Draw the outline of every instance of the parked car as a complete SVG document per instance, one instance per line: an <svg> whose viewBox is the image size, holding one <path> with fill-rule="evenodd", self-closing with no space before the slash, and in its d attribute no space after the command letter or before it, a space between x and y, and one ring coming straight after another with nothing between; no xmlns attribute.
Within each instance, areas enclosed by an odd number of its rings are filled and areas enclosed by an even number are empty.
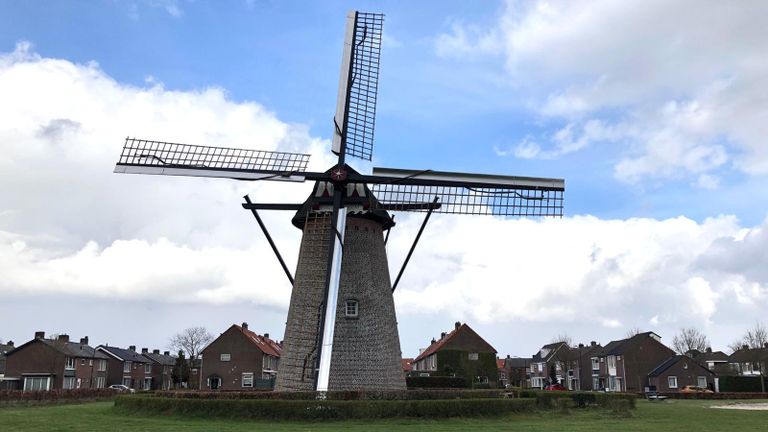
<svg viewBox="0 0 768 432"><path fill-rule="evenodd" d="M135 390L124 385L119 385L115 384L117 385L112 385L108 387L109 389L114 390L118 392L122 392L135 393Z"/></svg>
<svg viewBox="0 0 768 432"><path fill-rule="evenodd" d="M546 386L545 385L544 390L555 391L567 391L567 388L560 384L550 384Z"/></svg>
<svg viewBox="0 0 768 432"><path fill-rule="evenodd" d="M690 386L685 386L680 389L679 392L682 393L713 393L713 391L709 389L701 387L696 386L692 386L688 385Z"/></svg>

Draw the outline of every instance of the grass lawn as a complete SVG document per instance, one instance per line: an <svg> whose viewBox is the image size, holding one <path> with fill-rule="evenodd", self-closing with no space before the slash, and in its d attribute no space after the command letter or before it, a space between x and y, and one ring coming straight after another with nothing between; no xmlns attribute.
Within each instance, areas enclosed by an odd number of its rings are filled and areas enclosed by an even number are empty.
<svg viewBox="0 0 768 432"><path fill-rule="evenodd" d="M159 431L319 431L358 430L367 432L428 431L459 431L472 430L523 431L663 431L688 430L700 432L711 431L768 431L768 411L752 411L712 409L712 405L724 405L734 401L677 400L661 402L648 402L640 399L630 418L616 418L606 411L596 410L573 410L571 414L537 413L487 419L453 419L436 421L420 420L380 420L371 422L357 421L318 423L274 422L190 419L170 416L143 417L123 414L115 410L112 402L100 402L77 405L65 405L24 408L0 408L0 428L4 431ZM749 402L767 402L754 400Z"/></svg>

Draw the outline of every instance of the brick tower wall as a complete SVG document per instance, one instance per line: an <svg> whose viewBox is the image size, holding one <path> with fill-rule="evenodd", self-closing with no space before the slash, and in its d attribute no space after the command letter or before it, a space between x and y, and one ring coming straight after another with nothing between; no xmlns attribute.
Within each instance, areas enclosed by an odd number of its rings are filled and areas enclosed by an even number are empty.
<svg viewBox="0 0 768 432"><path fill-rule="evenodd" d="M351 215L347 219L340 286L338 299L334 342L328 390L375 389L405 389L405 382L400 360L401 356L395 311L381 223ZM313 368L316 360L316 346L319 328L320 305L323 298L327 260L330 219L328 214L310 214L305 225L288 316L283 348L275 389L279 391L302 390L314 390ZM344 307L348 299L358 300L358 318L346 318Z"/></svg>

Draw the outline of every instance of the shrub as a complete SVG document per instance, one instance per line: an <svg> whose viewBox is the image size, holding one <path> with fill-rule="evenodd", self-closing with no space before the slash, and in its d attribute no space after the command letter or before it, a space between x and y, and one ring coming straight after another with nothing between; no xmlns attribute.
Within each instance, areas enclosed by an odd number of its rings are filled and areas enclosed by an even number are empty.
<svg viewBox="0 0 768 432"><path fill-rule="evenodd" d="M119 396L115 403L116 409L130 413L157 414L173 414L195 417L243 418L276 420L361 419L401 417L434 418L493 416L517 412L532 412L535 408L535 401L531 399L493 399L415 400L352 400L348 401L328 400L236 400L214 399L172 398L139 396Z"/></svg>
<svg viewBox="0 0 768 432"><path fill-rule="evenodd" d="M629 399L620 399L611 399L608 404L610 409L613 414L619 417L631 417L631 412L630 410L632 406Z"/></svg>
<svg viewBox="0 0 768 432"><path fill-rule="evenodd" d="M723 376L719 378L719 390L722 392L761 392L762 389L760 379L762 378L758 376L753 377L745 376ZM768 379L766 379L766 383L768 384Z"/></svg>
<svg viewBox="0 0 768 432"><path fill-rule="evenodd" d="M352 391L333 391L325 393L324 400L426 400L449 399L496 399L505 397L504 391L500 390L436 389L414 389L399 391L372 391L368 390ZM213 392L167 391L158 391L153 394L159 397L197 399L268 399L291 400L319 400L318 393L310 391L296 392L255 392L251 391Z"/></svg>
<svg viewBox="0 0 768 432"><path fill-rule="evenodd" d="M520 397L532 397L536 399L539 408L548 409L556 407L556 399L570 399L573 403L573 407L580 408L594 406L606 408L610 408L611 401L616 400L626 400L630 408L635 408L637 395L626 393L578 392L544 391L532 390L524 390L520 392Z"/></svg>
<svg viewBox="0 0 768 432"><path fill-rule="evenodd" d="M21 405L56 403L67 401L87 400L111 398L115 396L115 391L108 389L90 389L85 388L81 389L38 391L0 390L0 406Z"/></svg>
<svg viewBox="0 0 768 432"><path fill-rule="evenodd" d="M467 380L461 377L438 376L422 377L410 376L412 377L406 377L406 384L407 388L467 388L468 384Z"/></svg>

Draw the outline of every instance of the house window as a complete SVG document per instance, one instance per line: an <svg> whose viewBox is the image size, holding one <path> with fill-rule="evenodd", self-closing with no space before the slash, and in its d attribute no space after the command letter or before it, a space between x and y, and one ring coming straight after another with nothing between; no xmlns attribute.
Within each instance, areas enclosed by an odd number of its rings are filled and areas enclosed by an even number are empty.
<svg viewBox="0 0 768 432"><path fill-rule="evenodd" d="M66 362L65 369L70 370L76 369L75 368L75 359L73 358L68 357L67 359L66 357Z"/></svg>
<svg viewBox="0 0 768 432"><path fill-rule="evenodd" d="M152 379L150 378L145 378L144 380L144 384L143 389L145 390L149 390L151 389L151 385Z"/></svg>
<svg viewBox="0 0 768 432"><path fill-rule="evenodd" d="M41 377L24 377L24 391L45 391L49 390L50 382L50 377L46 376Z"/></svg>
<svg viewBox="0 0 768 432"><path fill-rule="evenodd" d="M670 389L678 387L677 378L676 376L669 376L668 379L668 386Z"/></svg>
<svg viewBox="0 0 768 432"><path fill-rule="evenodd" d="M699 376L698 375L697 380L698 387L706 388L707 386L707 380L706 376Z"/></svg>
<svg viewBox="0 0 768 432"><path fill-rule="evenodd" d="M220 361L225 362L229 362L231 359L231 355L228 353L224 353L220 354Z"/></svg>
<svg viewBox="0 0 768 432"><path fill-rule="evenodd" d="M616 356L608 356L607 359L607 367L610 369L615 369L616 367L616 360L617 360Z"/></svg>
<svg viewBox="0 0 768 432"><path fill-rule="evenodd" d="M131 369L131 363L130 361L126 361L125 363L124 361L124 365L123 372L126 373L130 373Z"/></svg>
<svg viewBox="0 0 768 432"><path fill-rule="evenodd" d="M99 360L98 369L98 371L106 371L107 364L107 360L102 360Z"/></svg>
<svg viewBox="0 0 768 432"><path fill-rule="evenodd" d="M531 387L534 388L543 388L544 386L544 381L543 377L532 377L531 380Z"/></svg>
<svg viewBox="0 0 768 432"><path fill-rule="evenodd" d="M74 389L75 387L75 377L64 377L63 382L62 388L65 389Z"/></svg>
<svg viewBox="0 0 768 432"><path fill-rule="evenodd" d="M93 359L90 359L89 362L89 366L93 366Z"/></svg>
<svg viewBox="0 0 768 432"><path fill-rule="evenodd" d="M252 388L253 386L254 374L252 373L243 373L242 376L242 387L245 388Z"/></svg>
<svg viewBox="0 0 768 432"><path fill-rule="evenodd" d="M592 358L591 360L592 366L592 370L599 370L599 363L597 358Z"/></svg>
<svg viewBox="0 0 768 432"><path fill-rule="evenodd" d="M470 352L468 355L468 359L471 360L478 360L478 353L474 352Z"/></svg>
<svg viewBox="0 0 768 432"><path fill-rule="evenodd" d="M151 370L152 366L150 363L146 363L144 368L145 372L145 374L151 374Z"/></svg>
<svg viewBox="0 0 768 432"><path fill-rule="evenodd" d="M426 359L427 365L426 369L429 370L433 371L437 370L436 354L433 354Z"/></svg>
<svg viewBox="0 0 768 432"><path fill-rule="evenodd" d="M347 300L345 306L345 316L351 318L357 318L358 316L358 301L356 300Z"/></svg>
<svg viewBox="0 0 768 432"><path fill-rule="evenodd" d="M85 366L86 362L86 360L85 359L81 359L81 366Z"/></svg>
<svg viewBox="0 0 768 432"><path fill-rule="evenodd" d="M121 383L127 387L132 387L131 378L129 377L124 377Z"/></svg>
<svg viewBox="0 0 768 432"><path fill-rule="evenodd" d="M684 362L683 365L683 369L686 370L688 369L688 365L687 362Z"/></svg>
<svg viewBox="0 0 768 432"><path fill-rule="evenodd" d="M599 390L600 385L599 382L599 377L593 377L593 386L592 390Z"/></svg>
<svg viewBox="0 0 768 432"><path fill-rule="evenodd" d="M98 388L104 388L105 386L105 377L96 377L95 380L95 387Z"/></svg>

